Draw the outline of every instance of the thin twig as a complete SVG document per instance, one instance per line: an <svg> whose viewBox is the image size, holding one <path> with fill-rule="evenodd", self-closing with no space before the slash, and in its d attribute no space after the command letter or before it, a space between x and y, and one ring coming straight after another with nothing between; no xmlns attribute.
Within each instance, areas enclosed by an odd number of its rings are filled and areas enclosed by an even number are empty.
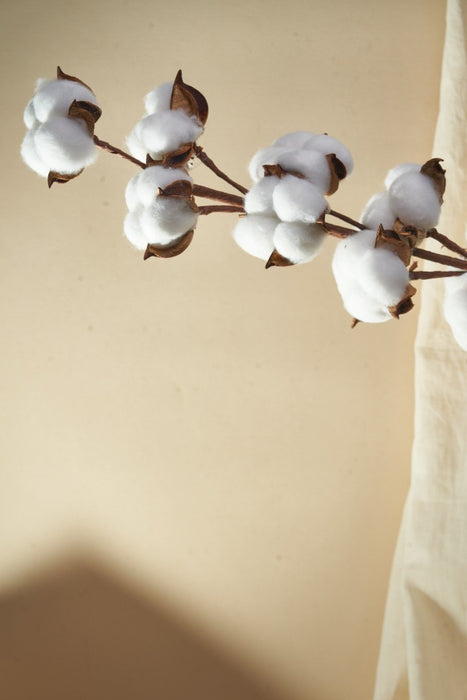
<svg viewBox="0 0 467 700"><path fill-rule="evenodd" d="M451 256L447 256L422 249L415 247L412 251L413 256L439 263L445 265L451 266L463 270L467 270L467 260L462 260L455 258Z"/></svg>
<svg viewBox="0 0 467 700"><path fill-rule="evenodd" d="M467 249L463 248L455 242L443 234L439 233L436 229L432 228L427 233L427 237L431 237L439 242L445 247L454 252L467 258Z"/></svg>
<svg viewBox="0 0 467 700"><path fill-rule="evenodd" d="M231 212L240 214L245 212L244 211L243 207L241 207L230 205L209 205L205 206L198 206L198 213L201 215L206 215L217 212Z"/></svg>
<svg viewBox="0 0 467 700"><path fill-rule="evenodd" d="M409 272L409 280L422 280L440 278L459 276L467 273L461 269L456 271L415 271Z"/></svg>
<svg viewBox="0 0 467 700"><path fill-rule="evenodd" d="M212 160L203 150L201 146L195 146L194 153L199 160L211 170L219 177L230 184L236 189L244 194L248 193L248 189L237 183L220 170L215 164Z"/></svg>
<svg viewBox="0 0 467 700"><path fill-rule="evenodd" d="M338 225L326 221L321 223L325 231L330 235L341 239L346 238L351 235L358 233L358 230Z"/></svg>
<svg viewBox="0 0 467 700"><path fill-rule="evenodd" d="M109 143L99 139L95 134L93 140L96 146L112 154L118 155L127 160L135 164L144 169L147 167L146 164L139 160L122 150L114 146Z"/></svg>
<svg viewBox="0 0 467 700"><path fill-rule="evenodd" d="M329 210L327 214L346 222L353 226L357 227L358 229L363 230L366 228L364 225L357 221L349 217L334 210Z"/></svg>
<svg viewBox="0 0 467 700"><path fill-rule="evenodd" d="M237 195L217 190L193 183L192 192L194 196L198 196L203 198L207 198L233 205L243 207L244 198Z"/></svg>

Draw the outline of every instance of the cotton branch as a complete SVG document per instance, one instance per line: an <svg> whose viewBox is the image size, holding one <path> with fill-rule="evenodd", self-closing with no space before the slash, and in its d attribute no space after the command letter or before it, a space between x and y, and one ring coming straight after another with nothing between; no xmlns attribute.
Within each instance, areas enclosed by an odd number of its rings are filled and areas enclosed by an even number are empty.
<svg viewBox="0 0 467 700"><path fill-rule="evenodd" d="M440 278L455 277L466 274L463 270L451 271L443 270L438 271L409 271L409 280L423 280Z"/></svg>
<svg viewBox="0 0 467 700"><path fill-rule="evenodd" d="M96 146L109 153L113 154L118 155L123 158L144 169L147 167L145 163L135 158L121 149L118 148L105 141L101 140L94 134L93 139Z"/></svg>
<svg viewBox="0 0 467 700"><path fill-rule="evenodd" d="M230 205L208 205L204 206L198 206L198 213L201 215L207 215L213 213L219 213L223 212L228 213L237 213L239 214L244 213L243 207Z"/></svg>
<svg viewBox="0 0 467 700"><path fill-rule="evenodd" d="M434 228L427 231L427 237L430 237L436 240L440 243L445 247L454 252L467 258L467 249L463 248L455 242L446 236L440 233Z"/></svg>
<svg viewBox="0 0 467 700"><path fill-rule="evenodd" d="M458 268L462 270L467 270L467 260L462 260L455 258L451 256L447 256L429 251L415 247L412 251L412 255L416 257L435 262L445 265L454 267Z"/></svg>
<svg viewBox="0 0 467 700"><path fill-rule="evenodd" d="M248 193L248 189L237 183L220 170L211 159L207 155L200 146L195 146L194 151L195 156L207 167L213 172L220 178L227 182L236 189L244 194Z"/></svg>
<svg viewBox="0 0 467 700"><path fill-rule="evenodd" d="M192 189L192 194L199 197L211 199L242 208L243 208L243 197L206 187L201 185L193 184Z"/></svg>
<svg viewBox="0 0 467 700"><path fill-rule="evenodd" d="M326 213L329 215L339 219L359 229L363 230L366 228L364 225L348 216L334 210L330 210Z"/></svg>

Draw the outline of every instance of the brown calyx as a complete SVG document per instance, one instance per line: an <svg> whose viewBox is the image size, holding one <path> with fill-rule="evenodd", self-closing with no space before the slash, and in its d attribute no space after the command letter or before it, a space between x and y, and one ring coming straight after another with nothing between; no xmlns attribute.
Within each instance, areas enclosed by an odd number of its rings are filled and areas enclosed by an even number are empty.
<svg viewBox="0 0 467 700"><path fill-rule="evenodd" d="M401 300L397 304L391 307L387 307L389 311L394 318L399 319L400 315L408 313L414 306L412 298L416 293L417 289L410 284L409 283Z"/></svg>
<svg viewBox="0 0 467 700"><path fill-rule="evenodd" d="M174 81L170 103L170 109L181 109L186 112L189 116L195 116L204 127L208 117L208 104L203 94L194 87L184 83L181 70L179 70Z"/></svg>
<svg viewBox="0 0 467 700"><path fill-rule="evenodd" d="M414 247L425 238L425 232L412 226L406 226L397 218L393 225L393 229L385 229L381 224L378 228L375 243L375 248L384 248L390 250L399 257L406 267L409 265Z"/></svg>
<svg viewBox="0 0 467 700"><path fill-rule="evenodd" d="M293 262L281 255L278 251L274 249L272 253L266 263L264 268L268 269L273 266L282 267L293 266L294 264Z"/></svg>
<svg viewBox="0 0 467 700"><path fill-rule="evenodd" d="M439 198L440 204L442 204L446 185L445 171L440 164L444 160L440 158L432 158L423 165L420 170L421 173L431 178L433 182Z"/></svg>
<svg viewBox="0 0 467 700"><path fill-rule="evenodd" d="M85 123L90 137L94 137L95 124L102 114L102 110L96 105L87 101L80 101L74 100L71 104L68 111L68 115L70 118L83 120Z"/></svg>
<svg viewBox="0 0 467 700"><path fill-rule="evenodd" d="M148 245L144 254L144 260L145 260L151 257L164 258L169 258L177 256L184 252L188 247L192 241L194 233L194 230L190 230L172 243L164 246L155 244L148 244Z"/></svg>

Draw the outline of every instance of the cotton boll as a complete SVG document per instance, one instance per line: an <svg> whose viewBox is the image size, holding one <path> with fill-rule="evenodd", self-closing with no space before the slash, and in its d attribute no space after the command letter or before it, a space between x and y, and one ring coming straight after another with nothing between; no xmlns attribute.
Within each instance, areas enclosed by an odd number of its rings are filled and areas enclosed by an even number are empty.
<svg viewBox="0 0 467 700"><path fill-rule="evenodd" d="M128 183L125 190L125 199L127 206L130 211L134 210L140 206L140 201L138 196L137 187L137 182L139 178L141 173L137 173Z"/></svg>
<svg viewBox="0 0 467 700"><path fill-rule="evenodd" d="M302 146L306 149L310 149L319 151L325 155L334 153L337 157L344 165L349 176L353 169L353 158L346 146L336 139L326 134L320 134L312 137Z"/></svg>
<svg viewBox="0 0 467 700"><path fill-rule="evenodd" d="M441 207L438 194L430 177L419 172L409 171L396 178L392 183L389 189L389 203L395 215L406 225L410 225L423 230L435 227L438 221Z"/></svg>
<svg viewBox="0 0 467 700"><path fill-rule="evenodd" d="M142 229L140 221L140 216L143 209L140 208L129 212L124 219L124 234L131 244L139 250L145 250L148 243L147 238Z"/></svg>
<svg viewBox="0 0 467 700"><path fill-rule="evenodd" d="M340 241L335 248L332 264L334 275L339 287L339 280L341 277L346 279L350 276L354 277L355 272L362 258L368 250L374 249L377 231L365 229L354 234L348 236Z"/></svg>
<svg viewBox="0 0 467 700"><path fill-rule="evenodd" d="M46 81L40 85L39 89L33 98L34 111L37 119L43 123L55 116L67 116L69 108L74 100L81 101L86 101L97 105L96 97L92 91L79 82L59 79L57 80Z"/></svg>
<svg viewBox="0 0 467 700"><path fill-rule="evenodd" d="M304 145L311 137L315 135L313 132L305 131L297 131L288 133L278 138L273 144L274 147L283 147L289 149L301 149Z"/></svg>
<svg viewBox="0 0 467 700"><path fill-rule="evenodd" d="M327 204L326 200L317 187L306 180L295 177L291 175L285 175L275 188L273 194L273 202L275 211L277 215L281 220L290 222L299 221L306 223L315 223L318 219L327 209Z"/></svg>
<svg viewBox="0 0 467 700"><path fill-rule="evenodd" d="M397 255L391 251L381 248L369 250L364 254L355 272L356 276L363 290L371 297L384 307L391 307L397 305L404 296L409 282L409 273L406 267Z"/></svg>
<svg viewBox="0 0 467 700"><path fill-rule="evenodd" d="M93 163L97 156L97 151L93 141L89 135L85 124L80 121L66 117L55 117L38 127L35 133L35 144L38 156L48 165L49 170L61 173L72 174L79 172L82 168Z"/></svg>
<svg viewBox="0 0 467 700"><path fill-rule="evenodd" d="M136 158L142 162L146 162L147 151L145 146L143 143L141 135L141 127L142 125L141 121L137 123L132 131L126 139L126 143L129 151L132 156Z"/></svg>
<svg viewBox="0 0 467 700"><path fill-rule="evenodd" d="M408 172L419 172L421 168L421 165L414 163L404 163L396 166L389 170L386 176L384 183L387 190L389 189L392 184L399 176Z"/></svg>
<svg viewBox="0 0 467 700"><path fill-rule="evenodd" d="M274 249L273 238L274 232L277 225L279 223L277 218L268 216L251 214L240 218L233 231L233 237L238 246L251 255L265 261L268 260Z"/></svg>
<svg viewBox="0 0 467 700"><path fill-rule="evenodd" d="M444 313L446 320L450 326L455 339L462 349L467 351L467 284L451 293L446 294L444 305ZM465 276L458 278L449 278L452 279L461 279Z"/></svg>
<svg viewBox="0 0 467 700"><path fill-rule="evenodd" d="M308 262L317 256L323 242L327 235L323 230L321 226L314 224L295 223L282 223L278 224L274 232L273 243L276 250L280 255L294 264L298 264Z"/></svg>
<svg viewBox="0 0 467 700"><path fill-rule="evenodd" d="M272 146L267 148L262 149L255 154L248 165L248 169L251 179L255 182L264 177L264 172L263 165L273 165L277 164L277 160L280 156L288 151L288 148Z"/></svg>
<svg viewBox="0 0 467 700"><path fill-rule="evenodd" d="M274 215L273 198L273 190L280 181L279 177L275 176L269 176L263 178L254 184L253 186L245 196L244 203L244 208L247 214L262 214L272 216Z"/></svg>
<svg viewBox="0 0 467 700"><path fill-rule="evenodd" d="M142 230L147 238L147 242L156 244L165 245L172 243L175 239L183 235L194 228L197 220L198 214L192 210L188 203L183 199L159 196L151 206L144 208L140 217L141 226Z"/></svg>
<svg viewBox="0 0 467 700"><path fill-rule="evenodd" d="M136 183L137 196L140 203L144 206L150 206L154 201L157 195L158 188L162 189L167 186L178 180L185 180L193 183L192 179L182 168L167 168L160 166L150 166L140 173Z"/></svg>
<svg viewBox="0 0 467 700"><path fill-rule="evenodd" d="M336 265L334 258L332 268L338 290L342 299L345 308L350 315L359 320L370 323L374 323L383 322L392 318L390 313L387 308L371 297L361 286L358 279L355 274L355 269L351 267L343 267Z"/></svg>
<svg viewBox="0 0 467 700"><path fill-rule="evenodd" d="M291 172L297 172L302 175L319 189L322 194L328 192L331 182L331 173L328 162L325 155L319 151L307 150L291 150L279 156L277 163L285 170Z"/></svg>
<svg viewBox="0 0 467 700"><path fill-rule="evenodd" d="M35 129L34 129L27 132L23 140L21 148L21 154L24 161L29 167L42 177L47 177L50 169L37 152L35 141Z"/></svg>
<svg viewBox="0 0 467 700"><path fill-rule="evenodd" d="M172 90L173 90L173 82L167 82L157 87L147 94L144 99L146 114L148 115L163 111L170 110Z"/></svg>
<svg viewBox="0 0 467 700"><path fill-rule="evenodd" d="M34 109L33 100L30 100L25 108L23 116L24 122L27 128L30 129L37 127L40 123L37 119Z"/></svg>
<svg viewBox="0 0 467 700"><path fill-rule="evenodd" d="M348 290L342 297L345 308L350 315L363 322L370 323L379 323L387 321L393 318L387 308L381 305L375 300L370 297L367 293L356 284L352 290Z"/></svg>
<svg viewBox="0 0 467 700"><path fill-rule="evenodd" d="M361 224L370 229L377 229L381 223L385 229L392 229L396 218L391 208L389 198L389 193L385 191L373 195L367 203L360 217Z"/></svg>
<svg viewBox="0 0 467 700"><path fill-rule="evenodd" d="M194 116L190 116L180 109L175 110L170 110L149 115L141 121L141 142L146 150L154 159L158 159L166 154L177 150L180 146L194 142L203 132L203 128L199 121Z"/></svg>

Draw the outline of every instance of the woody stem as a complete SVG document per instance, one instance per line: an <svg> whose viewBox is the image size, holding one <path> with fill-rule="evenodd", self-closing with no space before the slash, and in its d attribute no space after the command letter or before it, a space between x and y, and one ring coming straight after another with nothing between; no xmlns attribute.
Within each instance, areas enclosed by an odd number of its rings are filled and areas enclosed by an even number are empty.
<svg viewBox="0 0 467 700"><path fill-rule="evenodd" d="M461 275L466 274L463 270L449 271L442 270L440 271L415 271L409 272L409 280L422 280L440 278L452 277Z"/></svg>
<svg viewBox="0 0 467 700"><path fill-rule="evenodd" d="M244 211L243 207L236 206L232 205L208 205L204 206L198 206L198 213L201 215L207 215L211 213L222 212L231 212L240 214L245 212Z"/></svg>
<svg viewBox="0 0 467 700"><path fill-rule="evenodd" d="M326 213L345 222L362 230L365 229L365 226L359 222L349 217L334 210L331 210Z"/></svg>
<svg viewBox="0 0 467 700"><path fill-rule="evenodd" d="M423 259L454 267L463 270L467 270L467 260L461 260L457 258L451 256L447 256L429 251L428 251L415 247L412 251L412 255Z"/></svg>
<svg viewBox="0 0 467 700"><path fill-rule="evenodd" d="M93 139L96 146L109 153L121 156L123 158L135 164L144 169L147 167L146 164L140 161L124 151L116 147L105 141L101 140L94 134Z"/></svg>
<svg viewBox="0 0 467 700"><path fill-rule="evenodd" d="M467 250L456 243L446 236L440 233L436 229L432 228L427 233L427 237L430 237L436 240L440 243L445 247L454 252L464 257L467 257Z"/></svg>
<svg viewBox="0 0 467 700"><path fill-rule="evenodd" d="M243 207L243 197L217 190L197 184L193 184L192 192L194 196L198 196L203 198L207 198L233 205Z"/></svg>
<svg viewBox="0 0 467 700"><path fill-rule="evenodd" d="M317 222L322 224L323 227L328 234L334 237L342 239L347 237L358 232L358 230L351 228L341 226L336 224L323 221L324 222Z"/></svg>
<svg viewBox="0 0 467 700"><path fill-rule="evenodd" d="M203 150L201 146L194 146L194 153L198 159L220 178L227 182L236 189L244 194L248 193L248 189L237 183L220 170L215 164L212 160Z"/></svg>

